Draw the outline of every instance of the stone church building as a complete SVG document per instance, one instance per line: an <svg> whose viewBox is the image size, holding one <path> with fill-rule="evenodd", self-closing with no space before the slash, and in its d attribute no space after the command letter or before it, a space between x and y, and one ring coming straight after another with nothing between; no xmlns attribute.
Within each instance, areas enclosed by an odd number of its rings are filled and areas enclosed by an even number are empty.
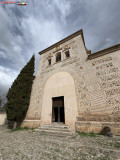
<svg viewBox="0 0 120 160"><path fill-rule="evenodd" d="M46 124L57 123L64 123L72 129L77 131L86 132L100 132L103 127L106 126L110 127L114 134L120 134L120 44L111 47L92 54L91 55L91 51L86 48L84 38L83 32L84 31L80 30L75 33L60 41L40 52L40 60L37 73L33 83L31 96L29 108L25 119L22 124L23 128L26 126L36 128L42 126Z"/></svg>

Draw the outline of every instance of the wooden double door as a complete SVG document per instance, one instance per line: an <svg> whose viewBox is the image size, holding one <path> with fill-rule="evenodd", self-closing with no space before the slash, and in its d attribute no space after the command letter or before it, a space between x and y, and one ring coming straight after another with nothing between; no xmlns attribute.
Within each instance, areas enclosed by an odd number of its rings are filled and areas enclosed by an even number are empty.
<svg viewBox="0 0 120 160"><path fill-rule="evenodd" d="M64 124L65 120L64 107L64 97L63 96L61 97L56 97L52 98L52 122L63 122Z"/></svg>

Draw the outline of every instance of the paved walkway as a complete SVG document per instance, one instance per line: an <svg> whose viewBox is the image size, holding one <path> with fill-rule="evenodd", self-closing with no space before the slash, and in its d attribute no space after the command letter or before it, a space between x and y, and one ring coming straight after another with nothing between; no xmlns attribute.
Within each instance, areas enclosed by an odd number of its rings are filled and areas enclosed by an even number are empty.
<svg viewBox="0 0 120 160"><path fill-rule="evenodd" d="M44 133L32 130L27 130L12 132L5 127L0 127L0 160L119 160L120 156L120 136L116 136L112 138L101 136L94 137L86 136L81 136L77 134L64 136L57 133L52 135L48 133Z"/></svg>

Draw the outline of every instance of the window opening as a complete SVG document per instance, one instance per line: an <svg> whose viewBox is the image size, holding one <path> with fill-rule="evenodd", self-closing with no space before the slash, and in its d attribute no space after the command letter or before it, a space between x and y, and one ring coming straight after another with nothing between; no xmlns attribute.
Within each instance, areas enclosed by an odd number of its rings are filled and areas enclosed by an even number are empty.
<svg viewBox="0 0 120 160"><path fill-rule="evenodd" d="M61 53L59 53L61 52L57 53L56 58L56 62L61 61Z"/></svg>
<svg viewBox="0 0 120 160"><path fill-rule="evenodd" d="M70 56L69 50L65 52L66 59L67 58L71 57Z"/></svg>
<svg viewBox="0 0 120 160"><path fill-rule="evenodd" d="M48 65L51 65L51 59L48 60Z"/></svg>

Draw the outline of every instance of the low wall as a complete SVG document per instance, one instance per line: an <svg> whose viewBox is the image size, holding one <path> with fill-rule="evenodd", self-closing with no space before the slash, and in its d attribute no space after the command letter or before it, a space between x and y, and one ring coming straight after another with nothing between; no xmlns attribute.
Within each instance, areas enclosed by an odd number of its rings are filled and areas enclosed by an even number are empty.
<svg viewBox="0 0 120 160"><path fill-rule="evenodd" d="M0 126L4 125L7 117L6 114L7 113L0 113Z"/></svg>
<svg viewBox="0 0 120 160"><path fill-rule="evenodd" d="M80 115L82 116L77 117L77 120L75 126L75 130L81 132L87 132L87 133L91 132L100 133L101 131L105 126L110 127L111 131L114 135L120 135L120 115L113 116L111 115L112 116L108 115L109 116L103 115L90 115L84 116Z"/></svg>
<svg viewBox="0 0 120 160"><path fill-rule="evenodd" d="M24 120L21 125L21 127L35 128L37 128L41 126L41 120Z"/></svg>

